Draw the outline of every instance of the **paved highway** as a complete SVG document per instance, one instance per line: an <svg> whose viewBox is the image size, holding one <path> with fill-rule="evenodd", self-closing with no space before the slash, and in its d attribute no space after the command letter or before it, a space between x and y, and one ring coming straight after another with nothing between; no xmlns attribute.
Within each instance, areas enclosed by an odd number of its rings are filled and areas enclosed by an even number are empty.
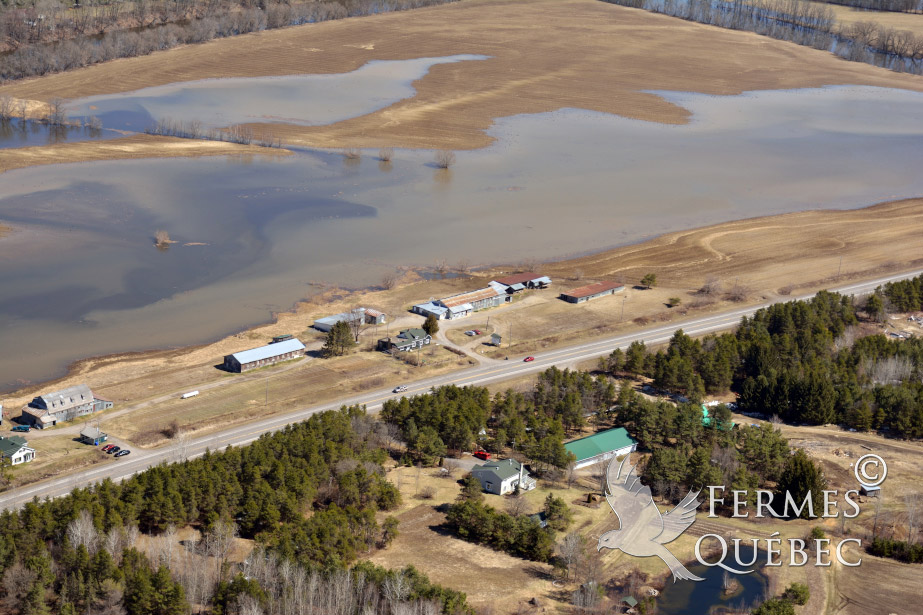
<svg viewBox="0 0 923 615"><path fill-rule="evenodd" d="M131 455L113 460L79 473L29 485L0 494L0 509L14 509L34 498L58 497L74 489L109 478L118 481L165 461L169 462L198 457L208 449L213 450L250 443L264 433L278 430L289 424L302 421L315 413L344 405L365 404L371 412L379 410L384 401L397 396L389 390L377 390L316 406L309 406L297 411L232 428L207 436L154 450L133 449ZM625 348L634 341L642 340L649 346L668 341L677 329L682 328L687 334L695 336L732 328L744 317L773 302L762 304L719 314L676 322L543 353L527 364L519 360L484 365L459 372L410 383L404 395L422 393L441 385L484 385L542 371L554 365L564 366L610 354L615 348ZM843 294L865 295L886 282L918 276L922 271L915 271L832 289ZM804 295L796 299L806 299L814 295Z"/></svg>

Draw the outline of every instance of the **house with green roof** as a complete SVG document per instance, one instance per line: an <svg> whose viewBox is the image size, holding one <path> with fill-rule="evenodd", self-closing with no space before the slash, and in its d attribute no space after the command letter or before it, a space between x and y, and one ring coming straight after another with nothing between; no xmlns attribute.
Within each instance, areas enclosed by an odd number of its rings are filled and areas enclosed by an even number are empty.
<svg viewBox="0 0 923 615"><path fill-rule="evenodd" d="M9 437L0 437L0 459L5 460L9 459L10 465L17 465L35 460L35 450L29 447L26 440L19 436L11 436Z"/></svg>
<svg viewBox="0 0 923 615"><path fill-rule="evenodd" d="M530 476L521 463L513 459L506 459L488 462L484 464L474 466L471 471L472 475L479 480L484 491L499 495L503 495L513 492L518 486L521 491L527 491L536 488L536 481Z"/></svg>
<svg viewBox="0 0 923 615"><path fill-rule="evenodd" d="M575 468L578 469L608 460L614 457L626 455L636 450L637 442L629 436L625 428L620 427L601 432L566 443L565 448L576 456Z"/></svg>

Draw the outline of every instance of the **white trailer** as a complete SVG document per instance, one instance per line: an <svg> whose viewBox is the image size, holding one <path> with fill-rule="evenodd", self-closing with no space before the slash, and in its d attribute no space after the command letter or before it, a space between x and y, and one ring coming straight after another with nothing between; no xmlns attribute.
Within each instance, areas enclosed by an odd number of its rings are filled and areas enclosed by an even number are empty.
<svg viewBox="0 0 923 615"><path fill-rule="evenodd" d="M195 391L188 392L181 395L181 399L188 399L193 397L198 396L199 392L198 390L193 390Z"/></svg>

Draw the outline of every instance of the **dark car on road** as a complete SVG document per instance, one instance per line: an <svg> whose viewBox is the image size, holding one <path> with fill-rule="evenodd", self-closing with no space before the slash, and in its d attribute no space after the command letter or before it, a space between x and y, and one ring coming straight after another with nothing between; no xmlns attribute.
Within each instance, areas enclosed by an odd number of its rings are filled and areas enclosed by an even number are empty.
<svg viewBox="0 0 923 615"><path fill-rule="evenodd" d="M114 456L117 457L121 457L130 454L130 450L126 449L117 452Z"/></svg>
<svg viewBox="0 0 923 615"><path fill-rule="evenodd" d="M106 451L109 454L113 454L117 453L121 450L119 446L113 446Z"/></svg>

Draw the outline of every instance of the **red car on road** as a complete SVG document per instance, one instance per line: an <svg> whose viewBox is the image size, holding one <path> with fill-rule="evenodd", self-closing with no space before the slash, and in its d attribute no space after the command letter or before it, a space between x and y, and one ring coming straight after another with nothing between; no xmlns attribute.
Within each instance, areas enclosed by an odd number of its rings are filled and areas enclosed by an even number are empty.
<svg viewBox="0 0 923 615"><path fill-rule="evenodd" d="M473 453L473 456L479 459L484 460L490 460L491 456L492 455L488 452L484 451L477 451Z"/></svg>
<svg viewBox="0 0 923 615"><path fill-rule="evenodd" d="M532 356L531 356L524 358L524 362L531 362L535 360L536 359Z"/></svg>

